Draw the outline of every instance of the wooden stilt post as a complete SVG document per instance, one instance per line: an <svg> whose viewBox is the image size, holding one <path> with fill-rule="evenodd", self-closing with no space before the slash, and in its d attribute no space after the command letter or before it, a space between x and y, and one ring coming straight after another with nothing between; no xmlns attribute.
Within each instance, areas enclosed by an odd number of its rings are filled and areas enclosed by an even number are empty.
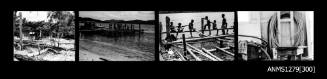
<svg viewBox="0 0 327 79"><path fill-rule="evenodd" d="M203 18L201 18L201 30L203 34Z"/></svg>
<svg viewBox="0 0 327 79"><path fill-rule="evenodd" d="M208 24L209 36L211 35L211 27L210 23L206 23Z"/></svg>
<svg viewBox="0 0 327 79"><path fill-rule="evenodd" d="M15 23L16 15L16 11L13 11L13 22L12 20L13 24L13 32L15 32L16 28L15 26L16 22Z"/></svg>
<svg viewBox="0 0 327 79"><path fill-rule="evenodd" d="M170 29L169 31L170 27L170 18L168 17L166 17L166 37L169 37L170 35Z"/></svg>
<svg viewBox="0 0 327 79"><path fill-rule="evenodd" d="M139 24L139 41L141 37L141 24Z"/></svg>
<svg viewBox="0 0 327 79"><path fill-rule="evenodd" d="M23 41L22 40L23 36L22 29L23 28L22 25L23 21L22 23L22 13L20 11L19 16L19 26L20 40L20 47L21 45L20 50L22 50L23 46Z"/></svg>
<svg viewBox="0 0 327 79"><path fill-rule="evenodd" d="M134 28L132 23L131 25L131 29L134 33Z"/></svg>
<svg viewBox="0 0 327 79"><path fill-rule="evenodd" d="M219 34L218 31L219 31L217 26L216 25L217 30L216 28L217 31L216 36L220 35Z"/></svg>
<svg viewBox="0 0 327 79"><path fill-rule="evenodd" d="M139 31L141 34L141 24L139 24Z"/></svg>
<svg viewBox="0 0 327 79"><path fill-rule="evenodd" d="M223 40L220 40L220 48L221 48L225 47L223 45Z"/></svg>
<svg viewBox="0 0 327 79"><path fill-rule="evenodd" d="M124 32L126 32L126 24L124 24L123 29Z"/></svg>
<svg viewBox="0 0 327 79"><path fill-rule="evenodd" d="M159 33L160 37L159 37L161 41L162 36L161 38L162 34L162 22L160 22L159 25ZM161 42L160 41L160 43L161 43Z"/></svg>
<svg viewBox="0 0 327 79"><path fill-rule="evenodd" d="M194 28L194 26L192 22L192 26L191 26L191 23L189 24L189 31L190 31L190 35L191 35L191 37L194 37L192 36L193 28ZM193 21L193 20L192 20ZM192 28L191 28L192 27Z"/></svg>
<svg viewBox="0 0 327 79"><path fill-rule="evenodd" d="M203 28L204 24L204 20L203 19L205 18L201 18L201 26L202 34L204 34L204 26Z"/></svg>
<svg viewBox="0 0 327 79"><path fill-rule="evenodd" d="M112 28L113 26L111 22L108 28L108 33Z"/></svg>
<svg viewBox="0 0 327 79"><path fill-rule="evenodd" d="M134 24L132 24L132 27L134 31L135 29Z"/></svg>
<svg viewBox="0 0 327 79"><path fill-rule="evenodd" d="M178 37L179 31L176 31L176 37L178 40Z"/></svg>
<svg viewBox="0 0 327 79"><path fill-rule="evenodd" d="M183 41L184 51L184 56L188 55L187 54L186 43L185 38L185 34L183 34L182 37L183 37Z"/></svg>
<svg viewBox="0 0 327 79"><path fill-rule="evenodd" d="M127 29L127 25L126 23L124 28L126 32L128 28Z"/></svg>
<svg viewBox="0 0 327 79"><path fill-rule="evenodd" d="M113 28L111 29L115 30L115 23L113 23Z"/></svg>
<svg viewBox="0 0 327 79"><path fill-rule="evenodd" d="M131 30L131 26L128 26L128 30Z"/></svg>
<svg viewBox="0 0 327 79"><path fill-rule="evenodd" d="M133 24L131 24L131 25L131 30L135 31L134 30Z"/></svg>

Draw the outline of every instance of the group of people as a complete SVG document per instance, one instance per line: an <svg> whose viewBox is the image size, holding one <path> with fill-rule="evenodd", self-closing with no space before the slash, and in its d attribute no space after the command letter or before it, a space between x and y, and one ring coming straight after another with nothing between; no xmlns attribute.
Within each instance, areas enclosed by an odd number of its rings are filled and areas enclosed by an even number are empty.
<svg viewBox="0 0 327 79"><path fill-rule="evenodd" d="M215 19L212 23L209 19L208 16L204 16L206 17L202 20L201 19L201 23L205 24L202 28L201 26L202 30L202 32L203 34L207 27L209 31L209 35L211 35L211 23L213 27L213 30L217 30L217 36L218 34L218 30L216 22L216 21ZM224 35L228 34L227 23L225 16L225 14L222 14L222 19L223 17L221 29L222 30L222 34ZM207 23L204 23L205 22Z"/></svg>
<svg viewBox="0 0 327 79"><path fill-rule="evenodd" d="M177 33L176 36L172 35L173 34L167 35L167 38L174 38L174 39L170 41L172 41L177 39L178 35L178 33L183 32L184 28L184 27L188 26L189 27L189 31L191 35L191 37L193 37L192 32L196 32L196 29L194 27L194 21L192 18L188 25L186 25L182 26L182 23L178 23L178 24L179 25L175 26L173 26L173 22L170 22L170 19L167 15L166 18L166 24L167 30L168 28L170 32L174 32ZM202 19L201 22L203 24L205 24L200 28L202 28L202 32L204 35L204 31L208 28L209 32L209 35L211 35L211 23L213 27L213 30L217 30L217 36L218 34L218 30L216 22L216 21L215 19L212 23L209 19L208 16L204 16L206 17ZM225 14L222 14L222 19L223 17L221 29L222 30L222 34L224 35L228 34L227 23L225 16ZM176 29L175 27L176 27L178 28ZM205 22L207 23L204 23Z"/></svg>

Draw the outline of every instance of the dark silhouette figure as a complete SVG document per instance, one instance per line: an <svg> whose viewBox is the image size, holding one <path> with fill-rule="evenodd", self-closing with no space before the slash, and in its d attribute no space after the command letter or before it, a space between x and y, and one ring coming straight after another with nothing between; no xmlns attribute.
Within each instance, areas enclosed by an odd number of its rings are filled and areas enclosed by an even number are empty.
<svg viewBox="0 0 327 79"><path fill-rule="evenodd" d="M223 35L226 35L225 29L228 33L226 18L225 20L225 16L226 15L222 14L222 19L223 17L222 23L222 27L221 25L222 29Z"/></svg>
<svg viewBox="0 0 327 79"><path fill-rule="evenodd" d="M216 30L217 30L216 36L217 35L218 37L218 30L216 22L216 20L214 20L213 25L213 29Z"/></svg>
<svg viewBox="0 0 327 79"><path fill-rule="evenodd" d="M170 19L167 15L166 17L166 26L169 25L170 21Z"/></svg>
<svg viewBox="0 0 327 79"><path fill-rule="evenodd" d="M208 16L205 16L205 20L207 21L206 26L205 24L204 29L205 31L206 27L208 27L209 33L209 35L211 35L211 31L210 27L211 27L210 23L211 23L209 19L208 20Z"/></svg>
<svg viewBox="0 0 327 79"><path fill-rule="evenodd" d="M171 35L167 35L169 36L164 39L168 42L176 41L177 39L173 34L169 34ZM167 50L173 46L172 44L164 44L165 51L166 50Z"/></svg>
<svg viewBox="0 0 327 79"><path fill-rule="evenodd" d="M168 42L176 41L177 39L173 34L169 34L171 35L167 35L169 36L164 39Z"/></svg>
<svg viewBox="0 0 327 79"><path fill-rule="evenodd" d="M178 23L177 29L178 27L178 32L182 32L183 30L182 26L183 27L182 25L181 27L181 23Z"/></svg>
<svg viewBox="0 0 327 79"><path fill-rule="evenodd" d="M176 32L174 25L173 27L173 22L170 22L170 27L169 25L171 32Z"/></svg>
<svg viewBox="0 0 327 79"><path fill-rule="evenodd" d="M216 30L217 28L216 20L214 20L213 24L212 22L213 26L213 29Z"/></svg>
<svg viewBox="0 0 327 79"><path fill-rule="evenodd" d="M178 22L177 31L176 37L178 37L178 34L183 31L183 29L180 22L179 24Z"/></svg>
<svg viewBox="0 0 327 79"><path fill-rule="evenodd" d="M190 23L189 24L189 32L190 30L191 37L193 37L192 34L193 30L194 32L195 30L193 27L194 20L192 19Z"/></svg>

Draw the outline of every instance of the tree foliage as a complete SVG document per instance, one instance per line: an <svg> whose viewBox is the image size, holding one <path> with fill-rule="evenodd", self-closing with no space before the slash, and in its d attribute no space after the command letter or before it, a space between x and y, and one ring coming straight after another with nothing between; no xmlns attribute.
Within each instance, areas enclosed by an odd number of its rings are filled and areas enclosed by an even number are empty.
<svg viewBox="0 0 327 79"><path fill-rule="evenodd" d="M50 28L54 30L52 31L58 35L63 36L70 36L74 37L75 29L74 18L75 20L74 15L74 14L70 12L66 11L51 11L50 13L49 11L48 18L50 18L49 21L50 23L54 23L53 26L53 28Z"/></svg>
<svg viewBox="0 0 327 79"><path fill-rule="evenodd" d="M75 31L74 15L72 12L64 11L49 11L47 18L49 18L48 21L39 21L35 22L27 21L26 18L22 18L23 22L23 32L26 33L31 32L35 32L37 36L40 35L43 37L47 36L54 37L58 36L58 34L62 35L64 37L69 36L74 37ZM18 15L14 15L14 34L15 36L19 36L19 24L18 24L20 19Z"/></svg>

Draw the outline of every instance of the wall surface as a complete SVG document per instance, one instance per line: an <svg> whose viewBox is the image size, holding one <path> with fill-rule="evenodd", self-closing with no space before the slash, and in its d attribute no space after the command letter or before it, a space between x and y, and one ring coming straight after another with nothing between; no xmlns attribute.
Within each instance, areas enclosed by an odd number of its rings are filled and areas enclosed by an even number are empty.
<svg viewBox="0 0 327 79"><path fill-rule="evenodd" d="M238 27L238 31L239 35L246 35L253 36L261 38L261 32L260 21L260 17L259 13L261 12L251 11L239 11L238 14L238 20L239 18L238 25L239 23ZM257 42L260 43L261 43L261 41L257 39L246 37L239 37L239 40L245 41L244 40Z"/></svg>

